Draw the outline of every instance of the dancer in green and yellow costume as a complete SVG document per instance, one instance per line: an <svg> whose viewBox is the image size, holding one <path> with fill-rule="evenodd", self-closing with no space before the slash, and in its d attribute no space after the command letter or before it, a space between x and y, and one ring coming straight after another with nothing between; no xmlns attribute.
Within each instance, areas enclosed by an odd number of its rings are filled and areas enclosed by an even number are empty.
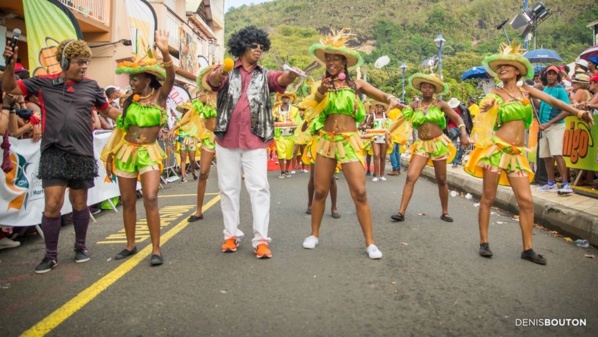
<svg viewBox="0 0 598 337"><path fill-rule="evenodd" d="M165 154L156 142L161 127L166 124L166 100L173 86L175 74L168 48L168 35L166 31L158 30L155 34L155 44L163 56L162 60L155 59L152 50L148 50L148 55L143 57L139 56L132 62L126 61L118 64L116 74L129 74L129 83L133 92L124 103L122 115L116 120L117 126L112 137L104 149L102 157L106 164L108 176L116 175L123 204L123 216L127 242L126 248L116 255L115 259L122 259L137 253L135 241L136 217L136 187L139 178L142 187L145 210L152 243L152 254L150 260L152 266L162 265L163 261L160 245L160 218L157 198L163 159Z"/></svg>
<svg viewBox="0 0 598 337"><path fill-rule="evenodd" d="M549 95L524 83L520 87L516 83L524 77L533 78L534 70L530 62L523 55L523 50L514 42L511 46L504 44L498 53L484 58L483 63L488 73L502 81L502 88L492 89L481 102L479 115L472 131L472 136L476 145L464 170L477 177L483 177L483 187L479 213L480 244L479 255L490 258L493 254L489 247L488 234L490 211L497 192L498 184L510 184L519 207L519 222L522 234L523 248L520 258L544 265L547 261L543 256L535 253L532 247L534 209L530 185L533 175L526 158L525 142L527 137L525 131L531 125L533 116L530 97L542 100L554 107L575 115L593 125L593 118L589 112L580 111Z"/></svg>
<svg viewBox="0 0 598 337"><path fill-rule="evenodd" d="M182 114L180 118L166 136L167 141L174 137L178 145L178 151L180 155L181 183L187 182L186 175L187 174L186 170L187 156L189 159L191 172L194 180L198 179L195 171L196 163L197 141L201 127L198 109L201 110L201 106L196 106L195 101L189 101L184 104L176 107L177 111L181 112Z"/></svg>
<svg viewBox="0 0 598 337"><path fill-rule="evenodd" d="M272 112L273 119L275 123L275 136L274 137L276 145L277 155L281 172L279 178L291 177L291 174L295 174L294 167L294 139L293 141L295 128L289 127L279 127L276 123L282 123L295 122L295 119L298 114L298 108L291 104L296 100L296 95L292 93L283 93L285 94L276 93L276 102L273 107Z"/></svg>
<svg viewBox="0 0 598 337"><path fill-rule="evenodd" d="M356 124L362 122L366 114L365 109L359 98L359 94L364 94L378 101L388 102L392 108L401 105L396 97L384 93L363 80L351 78L348 72L349 67L362 64L363 60L357 51L349 49L346 44L353 36L347 28L323 38L321 42L310 47L310 54L327 69L320 83L314 85L315 93L307 98L307 106L313 107L313 111L305 119L310 120L316 117L324 125L317 146L316 166L314 176L315 194L312 206L311 235L304 240L303 245L305 249L313 249L319 242L319 231L325 207L325 202L330 186L330 180L338 161L342 166L342 170L348 184L356 207L356 211L365 239L367 253L371 259L381 259L382 253L374 243L371 213L366 193L363 160L363 146Z"/></svg>
<svg viewBox="0 0 598 337"><path fill-rule="evenodd" d="M307 173L306 165L310 165L304 163L301 158L306 149L307 143L311 141L311 134L307 132L307 130L302 131L302 125L304 121L306 109L303 106L301 102L300 104L296 105L298 112L295 117L295 121L297 124L293 136L294 148L293 152L294 164L295 162L294 170L299 170L300 172Z"/></svg>
<svg viewBox="0 0 598 337"><path fill-rule="evenodd" d="M197 208L195 213L188 218L189 223L204 219L202 208L208 179L213 159L216 155L215 150L216 147L215 136L213 132L215 126L217 113L216 106L216 98L214 93L207 82L207 76L216 66L214 65L203 68L200 72L197 78L197 83L200 91L198 99L193 101L193 105L199 116L199 129L198 136L201 146L199 179L197 189Z"/></svg>
<svg viewBox="0 0 598 337"><path fill-rule="evenodd" d="M384 102L373 102L375 109L372 115L372 130L383 132L384 133L373 133L371 139L371 143L374 159L374 178L371 180L375 182L380 181L386 181L384 175L385 171L386 155L391 153L392 149L392 145L388 131L392 121L390 119L387 114L388 108L388 104Z"/></svg>
<svg viewBox="0 0 598 337"><path fill-rule="evenodd" d="M442 210L441 219L448 222L453 221L448 212L448 198L449 192L446 177L446 163L454 157L456 151L449 138L442 133L446 126L445 114L458 125L461 133L461 146L466 146L470 143L463 121L459 115L449 107L447 103L439 99L435 95L448 93L448 86L435 74L416 73L408 78L409 86L422 94L422 100L412 102L410 106L403 106L402 117L411 123L413 128L418 130L418 139L411 147L411 158L407 173L407 177L402 197L399 211L390 217L394 221L404 221L404 215L413 193L414 186L426 164L434 166L435 175L438 187Z"/></svg>
<svg viewBox="0 0 598 337"><path fill-rule="evenodd" d="M363 150L365 154L365 160L366 176L371 176L371 168L372 156L374 155L372 143L372 135L366 133L366 130L373 128L373 118L375 111L375 107L372 99L366 99L363 103L366 111L366 115L363 121L360 123L359 128L362 132L362 142L364 147Z"/></svg>

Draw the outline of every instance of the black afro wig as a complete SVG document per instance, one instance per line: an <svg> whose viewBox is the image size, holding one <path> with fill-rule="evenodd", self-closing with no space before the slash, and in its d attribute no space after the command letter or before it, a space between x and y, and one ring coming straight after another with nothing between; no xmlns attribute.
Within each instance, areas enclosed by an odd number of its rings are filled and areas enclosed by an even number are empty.
<svg viewBox="0 0 598 337"><path fill-rule="evenodd" d="M266 32L260 29L255 26L249 26L242 29L231 35L227 45L229 49L229 53L238 58L244 53L251 44L255 43L263 45L262 51L266 52L270 49L271 43Z"/></svg>

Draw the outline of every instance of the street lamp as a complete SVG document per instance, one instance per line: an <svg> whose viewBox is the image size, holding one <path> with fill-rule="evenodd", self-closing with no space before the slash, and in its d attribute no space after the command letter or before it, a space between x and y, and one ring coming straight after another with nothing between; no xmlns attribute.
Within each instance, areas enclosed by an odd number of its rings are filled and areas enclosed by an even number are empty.
<svg viewBox="0 0 598 337"><path fill-rule="evenodd" d="M438 48L438 74L441 79L443 78L442 73L442 57L441 59L442 51L442 47L444 43L446 40L443 38L441 34L439 34L437 38L434 41Z"/></svg>
<svg viewBox="0 0 598 337"><path fill-rule="evenodd" d="M407 67L405 63L406 62L402 62L401 66L400 67L402 71L402 100L404 103L405 99L405 88L404 90L405 84L405 71L407 68Z"/></svg>

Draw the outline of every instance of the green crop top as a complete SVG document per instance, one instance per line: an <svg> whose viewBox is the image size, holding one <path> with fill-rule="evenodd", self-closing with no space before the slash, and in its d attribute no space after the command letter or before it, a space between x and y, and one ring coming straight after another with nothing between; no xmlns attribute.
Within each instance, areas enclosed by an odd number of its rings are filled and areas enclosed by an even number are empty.
<svg viewBox="0 0 598 337"><path fill-rule="evenodd" d="M328 92L328 103L322 112L322 115L326 116L334 114L344 114L353 117L357 123L361 123L365 118L366 112L363 104L353 90L349 88L344 88L336 91Z"/></svg>
<svg viewBox="0 0 598 337"><path fill-rule="evenodd" d="M523 120L525 123L525 129L529 129L529 128L532 123L533 119L533 112L531 104L525 105L522 102L516 101L505 103L499 95L488 93L485 98L494 98L499 106L498 111L497 121L494 126L494 130L497 130L502 124L507 122L514 121Z"/></svg>
<svg viewBox="0 0 598 337"><path fill-rule="evenodd" d="M166 124L164 110L156 105L145 106L133 101L127 108L125 120L122 120L122 115L118 116L116 123L118 127L124 130L128 130L128 127L132 125L134 126L143 127L162 126Z"/></svg>
<svg viewBox="0 0 598 337"><path fill-rule="evenodd" d="M426 109L426 114L421 107L414 111L410 106L402 110L402 114L405 118L411 122L412 126L416 129L420 126L426 123L430 123L434 124L439 125L441 129L446 129L446 119L442 110L435 105Z"/></svg>
<svg viewBox="0 0 598 337"><path fill-rule="evenodd" d="M217 110L214 108L208 105L204 105L203 109L200 114L200 115L203 119L214 118L212 117L217 117Z"/></svg>

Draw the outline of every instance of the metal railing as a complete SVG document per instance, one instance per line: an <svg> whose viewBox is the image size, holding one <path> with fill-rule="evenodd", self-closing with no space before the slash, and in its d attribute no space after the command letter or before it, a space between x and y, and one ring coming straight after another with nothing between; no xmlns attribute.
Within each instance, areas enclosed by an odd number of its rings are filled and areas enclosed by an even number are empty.
<svg viewBox="0 0 598 337"><path fill-rule="evenodd" d="M109 21L105 12L105 4L107 0L58 0L67 7L86 16L94 19L105 24Z"/></svg>

